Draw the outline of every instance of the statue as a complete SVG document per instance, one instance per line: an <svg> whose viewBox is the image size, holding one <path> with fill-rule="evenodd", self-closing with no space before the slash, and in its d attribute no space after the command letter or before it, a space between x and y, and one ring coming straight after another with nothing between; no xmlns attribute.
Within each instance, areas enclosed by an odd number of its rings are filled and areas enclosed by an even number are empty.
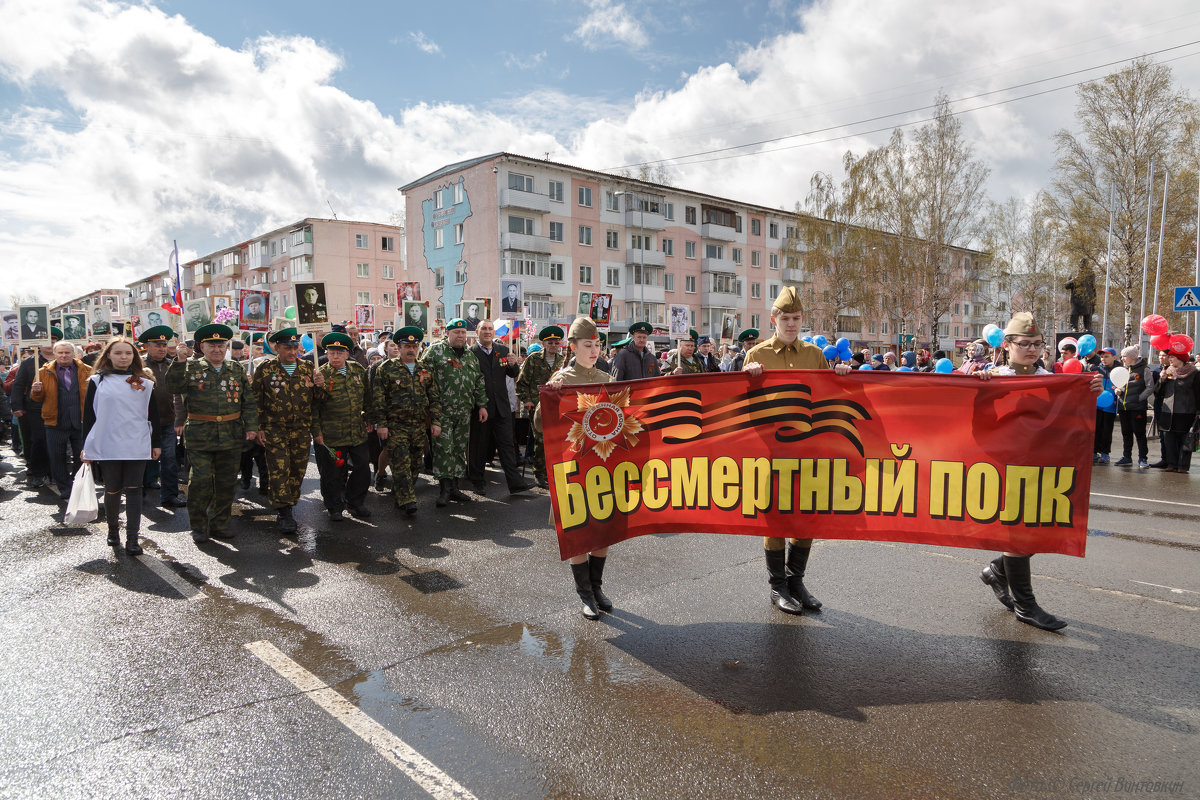
<svg viewBox="0 0 1200 800"><path fill-rule="evenodd" d="M1088 258L1082 258L1079 263L1078 271L1072 279L1065 284L1064 288L1070 292L1070 326L1073 331L1082 332L1090 330L1094 311L1096 294L1094 272L1088 267Z"/></svg>

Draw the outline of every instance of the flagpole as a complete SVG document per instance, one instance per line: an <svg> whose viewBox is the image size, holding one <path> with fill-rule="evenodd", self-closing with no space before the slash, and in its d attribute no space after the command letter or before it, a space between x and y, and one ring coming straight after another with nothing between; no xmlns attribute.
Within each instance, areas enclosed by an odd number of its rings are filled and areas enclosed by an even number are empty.
<svg viewBox="0 0 1200 800"><path fill-rule="evenodd" d="M1151 158L1149 168L1149 181L1147 191L1147 205L1146 228L1144 248L1143 278L1142 280L1140 310L1138 321L1139 353L1144 356L1149 354L1148 349L1143 353L1141 345L1145 335L1140 328L1141 320L1145 318L1145 310L1146 300L1145 296L1149 254L1150 238L1150 229L1152 217L1152 204L1154 173L1154 162Z"/></svg>
<svg viewBox="0 0 1200 800"><path fill-rule="evenodd" d="M1163 202L1160 219L1160 233L1158 245L1158 250L1156 266L1156 277L1154 289L1154 294L1152 306L1152 313L1157 314L1157 309L1161 271L1161 265L1165 227L1165 218L1167 207L1168 190L1170 175L1169 171L1165 171L1165 176L1163 196Z"/></svg>
<svg viewBox="0 0 1200 800"><path fill-rule="evenodd" d="M1108 318L1109 286L1112 252L1112 242L1115 206L1115 183L1110 183L1110 210L1108 230L1104 301L1101 343L1107 341L1108 330L1107 326Z"/></svg>

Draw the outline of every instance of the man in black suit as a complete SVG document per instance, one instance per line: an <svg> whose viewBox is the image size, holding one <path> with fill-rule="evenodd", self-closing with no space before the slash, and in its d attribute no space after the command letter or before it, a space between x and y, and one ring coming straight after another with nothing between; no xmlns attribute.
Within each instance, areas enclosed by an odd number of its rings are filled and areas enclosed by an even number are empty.
<svg viewBox="0 0 1200 800"><path fill-rule="evenodd" d="M477 342L471 349L480 364L488 400L486 422L480 422L472 415L469 437L467 475L477 493L484 494L486 488L485 467L494 446L498 453L510 494L529 490L535 486L535 482L523 478L517 468L516 453L513 442L514 429L513 414L507 383L507 377L517 378L520 366L507 347L494 341L494 324L484 318L476 328Z"/></svg>

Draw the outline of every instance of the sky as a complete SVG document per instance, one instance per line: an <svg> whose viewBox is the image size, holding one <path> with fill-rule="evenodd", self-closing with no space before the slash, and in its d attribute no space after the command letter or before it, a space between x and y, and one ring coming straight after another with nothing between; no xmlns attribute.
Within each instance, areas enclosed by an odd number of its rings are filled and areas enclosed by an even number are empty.
<svg viewBox="0 0 1200 800"><path fill-rule="evenodd" d="M56 303L101 287L119 287L164 268L174 239L184 261L308 215L388 222L403 209L397 187L451 162L503 150L604 170L665 158L675 186L769 206L793 208L818 170L840 179L843 156L884 145L893 126L924 121L939 90L951 98L976 156L990 169L990 198L1030 197L1051 180L1054 131L1073 128L1074 84L1102 77L1145 53L1172 66L1178 86L1200 97L1200 7L1188 0L1073 0L950 4L933 0L823 0L819 2L668 0L515 0L509 3L426 3L192 0L0 0L0 306L14 295Z"/></svg>

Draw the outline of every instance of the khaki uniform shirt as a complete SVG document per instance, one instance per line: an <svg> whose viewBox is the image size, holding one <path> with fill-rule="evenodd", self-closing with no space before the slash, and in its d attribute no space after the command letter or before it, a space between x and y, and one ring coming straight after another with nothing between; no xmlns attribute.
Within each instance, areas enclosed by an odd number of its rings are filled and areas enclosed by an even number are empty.
<svg viewBox="0 0 1200 800"><path fill-rule="evenodd" d="M745 364L759 363L766 369L827 369L829 365L823 354L822 349L810 343L803 342L799 337L790 345L784 345L775 335L749 350L745 358Z"/></svg>

